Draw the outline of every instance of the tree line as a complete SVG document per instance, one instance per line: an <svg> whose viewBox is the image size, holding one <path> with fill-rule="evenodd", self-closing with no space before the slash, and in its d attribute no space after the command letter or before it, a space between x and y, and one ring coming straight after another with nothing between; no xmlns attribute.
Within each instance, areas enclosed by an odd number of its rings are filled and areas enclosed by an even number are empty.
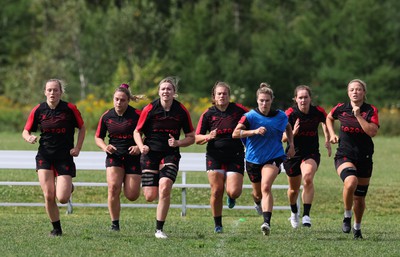
<svg viewBox="0 0 400 257"><path fill-rule="evenodd" d="M68 83L68 100L75 101L86 98L89 93L99 98L109 99L115 87L121 83L129 83L134 94L153 94L159 80L166 75L175 75L180 77L179 91L197 97L208 96L214 83L223 80L231 85L235 99L246 105L254 106L256 90L261 81L269 82L274 90L278 106L285 107L290 104L294 87L300 84L310 85L314 92L314 103L329 105L346 100L346 83L353 78L361 78L368 83L368 100L378 106L399 105L400 57L400 0L346 0L321 1L313 0L231 0L36 0L0 1L0 94L19 104L31 104L44 100L41 91L46 80L55 77L63 79Z"/></svg>

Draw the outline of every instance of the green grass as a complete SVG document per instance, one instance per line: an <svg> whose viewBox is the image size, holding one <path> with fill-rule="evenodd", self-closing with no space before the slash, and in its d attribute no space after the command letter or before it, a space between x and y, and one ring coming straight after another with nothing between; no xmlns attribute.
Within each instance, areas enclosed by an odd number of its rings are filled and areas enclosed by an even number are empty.
<svg viewBox="0 0 400 257"><path fill-rule="evenodd" d="M351 235L341 233L341 224L343 208L341 197L342 183L334 171L333 158L328 158L323 148L321 165L315 179L315 198L311 212L313 225L311 229L301 228L293 231L288 221L289 211L273 210L271 237L263 237L259 229L263 219L253 210L224 210L223 214L224 234L213 234L213 221L210 209L189 209L186 217L180 217L180 209L171 209L165 225L165 230L169 237L166 241L154 239L155 208L123 208L121 215L121 233L111 233L108 229L110 223L107 209L75 207L73 214L67 215L65 206L60 209L64 233L62 238L51 238L47 236L51 228L43 207L0 207L0 248L3 256L179 256L399 256L398 243L400 239L400 199L397 192L400 187L400 174L397 168L400 138L377 137L374 140L376 148L374 159L374 170L367 198L367 207L363 221L364 240L354 241ZM43 197L39 187L0 186L0 202L43 202ZM74 202L86 202L107 203L107 189L103 188L78 187L74 193ZM32 170L0 170L0 181L37 181L36 173ZM0 134L2 149L21 149L25 146L31 146L21 141L20 134L4 134ZM188 189L188 204L209 204L209 191L206 189ZM105 171L79 171L75 181L105 182ZM188 183L207 183L206 173L196 172L188 174ZM274 190L274 196L276 205L287 205L285 190ZM252 205L250 190L245 190L238 200L238 205ZM179 189L173 189L172 203L178 204L181 200ZM286 176L281 173L275 184L286 184ZM95 145L91 146L87 140L84 150L96 150ZM144 203L144 198L140 197L135 203ZM129 202L122 197L123 204ZM194 148L188 152L201 150ZM86 138L93 139L92 134Z"/></svg>

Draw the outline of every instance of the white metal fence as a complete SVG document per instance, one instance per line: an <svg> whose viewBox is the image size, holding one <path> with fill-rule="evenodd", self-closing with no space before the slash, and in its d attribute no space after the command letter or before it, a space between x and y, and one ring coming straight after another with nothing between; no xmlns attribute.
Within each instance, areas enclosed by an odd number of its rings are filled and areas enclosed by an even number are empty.
<svg viewBox="0 0 400 257"><path fill-rule="evenodd" d="M173 187L181 189L182 199L181 204L171 204L170 208L180 208L182 217L186 215L188 209L210 208L210 205L195 205L187 204L187 189L192 188L210 188L209 184L191 184L187 183L187 175L191 172L205 172L205 153L181 153L182 156L180 164L181 181L175 183ZM0 151L0 169L35 169L35 151ZM80 153L79 157L74 159L78 170L105 170L104 164L105 154L102 152L86 151ZM67 207L67 213L73 213L73 207L107 207L107 203L74 203L72 197L68 204L61 205ZM0 181L0 186L39 186L39 182L25 181ZM107 187L107 183L89 182L74 182L75 187ZM0 206L44 206L44 203L30 203L0 202ZM149 203L143 204L131 203L133 204L121 204L121 207L153 208L158 205ZM288 185L273 185L272 189L288 189ZM234 209L254 209L254 206L240 206L236 205ZM287 206L274 206L274 209L290 209L289 205ZM250 184L244 184L242 188L251 188ZM300 206L300 195L296 203Z"/></svg>

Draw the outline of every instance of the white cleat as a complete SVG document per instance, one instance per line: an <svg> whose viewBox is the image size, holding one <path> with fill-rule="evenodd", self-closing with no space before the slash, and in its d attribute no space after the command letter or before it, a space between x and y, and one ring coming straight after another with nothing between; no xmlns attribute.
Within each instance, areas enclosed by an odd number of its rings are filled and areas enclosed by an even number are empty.
<svg viewBox="0 0 400 257"><path fill-rule="evenodd" d="M160 239L164 239L168 238L166 234L161 230L156 230L155 235L155 237Z"/></svg>
<svg viewBox="0 0 400 257"><path fill-rule="evenodd" d="M290 222L292 227L295 229L298 228L299 224L299 217L298 213L295 213L291 212L291 215L289 219Z"/></svg>
<svg viewBox="0 0 400 257"><path fill-rule="evenodd" d="M311 227L311 219L310 217L306 215L307 216L303 216L302 221L303 226L306 227Z"/></svg>
<svg viewBox="0 0 400 257"><path fill-rule="evenodd" d="M269 236L270 235L270 231L271 229L269 224L267 223L263 223L261 226L261 230L265 236Z"/></svg>

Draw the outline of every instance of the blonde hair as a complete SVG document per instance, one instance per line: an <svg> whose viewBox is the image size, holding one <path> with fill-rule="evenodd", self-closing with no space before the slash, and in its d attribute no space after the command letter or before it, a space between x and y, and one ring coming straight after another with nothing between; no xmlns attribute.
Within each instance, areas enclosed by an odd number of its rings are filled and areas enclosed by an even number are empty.
<svg viewBox="0 0 400 257"><path fill-rule="evenodd" d="M366 100L367 86L366 82L362 81L364 80L359 79L355 79L351 80L348 84L347 87L347 90L350 84L355 82L360 84L363 88L365 93L364 98L363 100L365 101Z"/></svg>
<svg viewBox="0 0 400 257"><path fill-rule="evenodd" d="M274 98L273 90L272 90L270 85L268 83L264 82L262 82L259 87L259 88L256 93L257 99L260 94L267 94L271 96L271 99L275 99Z"/></svg>
<svg viewBox="0 0 400 257"><path fill-rule="evenodd" d="M180 79L179 77L173 76L168 76L160 81L158 85L158 92L160 89L160 85L163 83L167 83L171 84L175 91L174 98L178 97L178 93L177 95L178 89L178 83Z"/></svg>

